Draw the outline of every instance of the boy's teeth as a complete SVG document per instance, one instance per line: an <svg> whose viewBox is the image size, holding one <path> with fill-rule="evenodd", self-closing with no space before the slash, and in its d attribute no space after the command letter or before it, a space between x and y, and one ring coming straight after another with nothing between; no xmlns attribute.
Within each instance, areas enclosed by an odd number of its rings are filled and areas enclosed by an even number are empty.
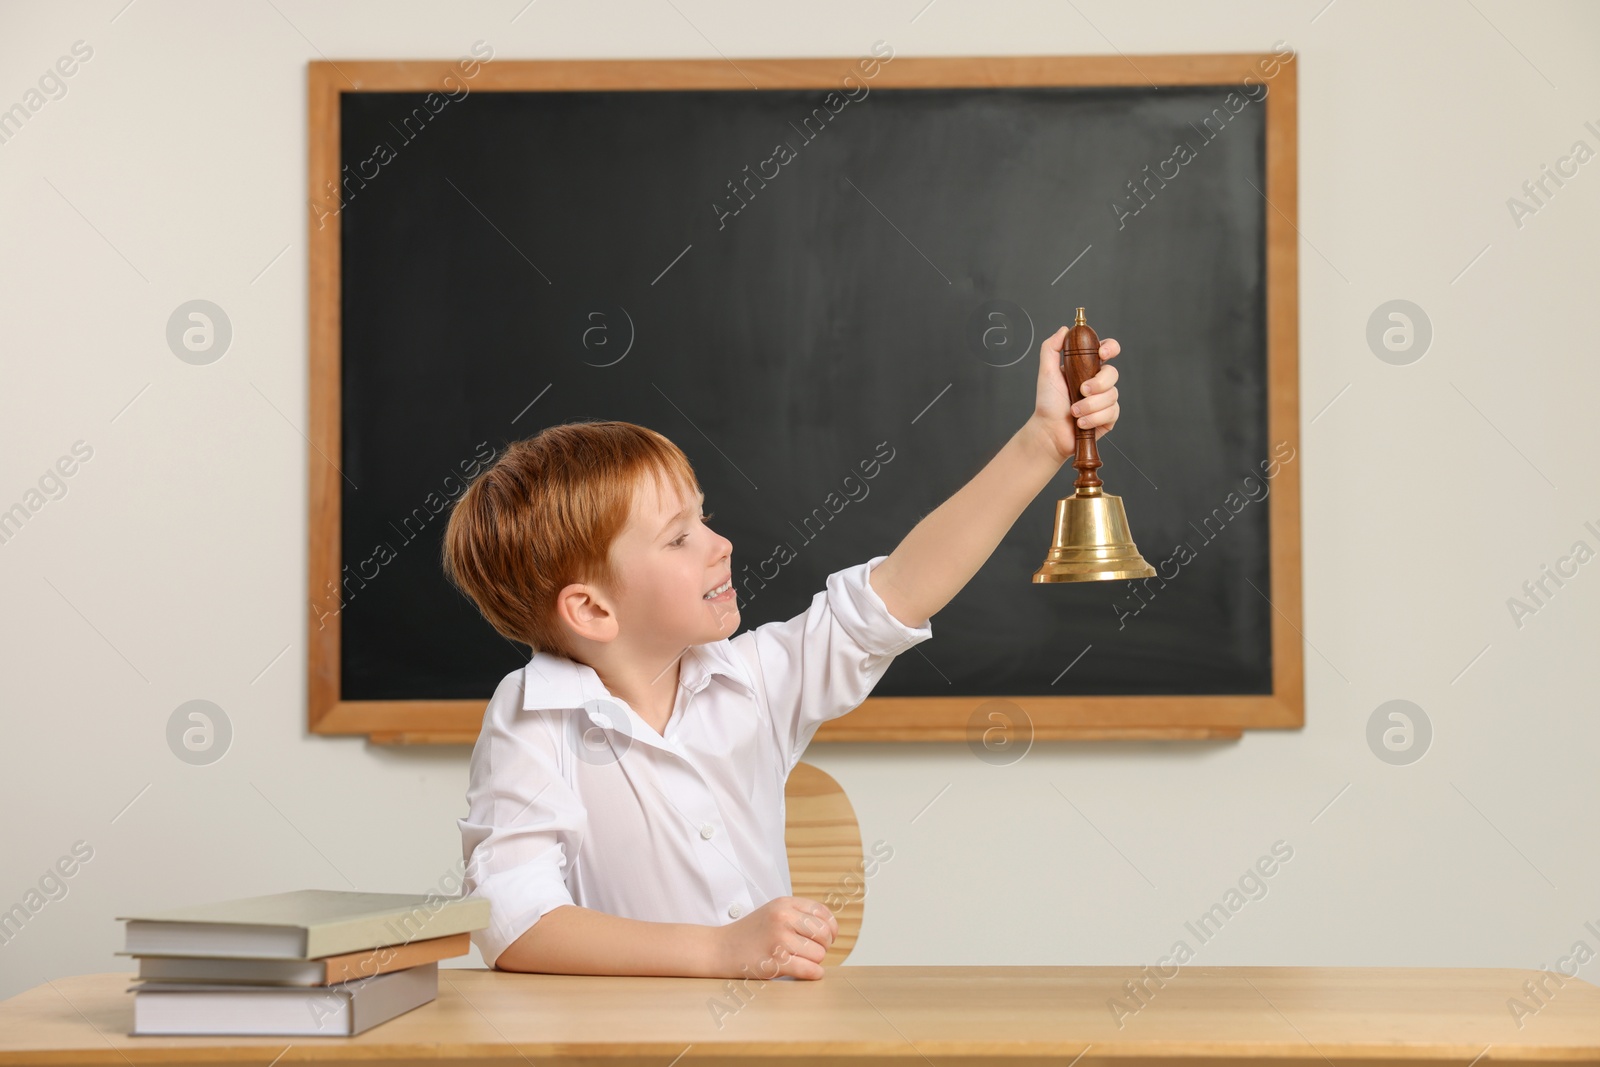
<svg viewBox="0 0 1600 1067"><path fill-rule="evenodd" d="M731 579L720 586L714 589L703 596L703 599L710 599L728 590L731 586Z"/></svg>

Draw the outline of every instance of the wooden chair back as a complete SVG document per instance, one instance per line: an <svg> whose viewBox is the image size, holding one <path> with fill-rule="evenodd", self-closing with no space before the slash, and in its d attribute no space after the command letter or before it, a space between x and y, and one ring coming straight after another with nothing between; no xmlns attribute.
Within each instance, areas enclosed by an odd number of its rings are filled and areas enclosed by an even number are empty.
<svg viewBox="0 0 1600 1067"><path fill-rule="evenodd" d="M865 881L862 845L858 821L850 801L837 781L821 769L802 761L796 764L786 783L786 841L793 895L815 900L830 908L838 922L838 934L823 961L824 968L842 963L856 944L864 912Z"/></svg>

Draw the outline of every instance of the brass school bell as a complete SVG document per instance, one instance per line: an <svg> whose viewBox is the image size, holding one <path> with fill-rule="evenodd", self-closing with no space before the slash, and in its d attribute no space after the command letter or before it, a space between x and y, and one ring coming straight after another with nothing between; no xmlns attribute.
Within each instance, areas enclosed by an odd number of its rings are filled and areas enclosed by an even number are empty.
<svg viewBox="0 0 1600 1067"><path fill-rule="evenodd" d="M1033 583L1073 582L1154 577L1157 571L1141 557L1132 539L1121 497L1102 492L1103 483L1096 472L1101 465L1093 427L1077 427L1073 465L1078 471L1074 495L1057 502L1053 543L1041 568L1033 574ZM1086 324L1084 308L1079 308L1063 349L1063 370L1068 382L1069 406L1082 400L1082 384L1099 372L1102 364L1097 333Z"/></svg>

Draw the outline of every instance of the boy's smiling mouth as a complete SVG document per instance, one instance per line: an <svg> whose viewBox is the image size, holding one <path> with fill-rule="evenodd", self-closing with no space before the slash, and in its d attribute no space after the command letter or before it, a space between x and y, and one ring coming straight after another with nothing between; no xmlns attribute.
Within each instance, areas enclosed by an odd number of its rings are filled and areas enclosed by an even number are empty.
<svg viewBox="0 0 1600 1067"><path fill-rule="evenodd" d="M707 601L717 601L726 599L732 595L732 590L731 575L719 585L704 595L703 599Z"/></svg>

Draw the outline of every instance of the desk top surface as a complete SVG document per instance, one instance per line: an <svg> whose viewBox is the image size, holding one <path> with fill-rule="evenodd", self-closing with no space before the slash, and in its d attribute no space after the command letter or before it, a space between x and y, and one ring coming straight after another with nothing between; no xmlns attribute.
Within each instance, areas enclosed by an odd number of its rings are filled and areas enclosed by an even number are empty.
<svg viewBox="0 0 1600 1067"><path fill-rule="evenodd" d="M814 1056L877 1061L950 1062L959 1057L1062 1057L1079 1065L1178 1062L1207 1057L1294 1064L1363 1063L1600 1063L1600 986L1520 969L1186 967L1164 981L1134 967L840 967L816 982L539 975L441 968L438 999L354 1038L130 1037L133 1000L126 972L60 978L0 1002L0 1063L115 1064L206 1062L302 1063L357 1060L556 1063L587 1055L660 1064L750 1060L779 1052L791 1066ZM1144 980L1143 1005L1123 984ZM1524 984L1543 979L1546 989L1535 998Z"/></svg>

